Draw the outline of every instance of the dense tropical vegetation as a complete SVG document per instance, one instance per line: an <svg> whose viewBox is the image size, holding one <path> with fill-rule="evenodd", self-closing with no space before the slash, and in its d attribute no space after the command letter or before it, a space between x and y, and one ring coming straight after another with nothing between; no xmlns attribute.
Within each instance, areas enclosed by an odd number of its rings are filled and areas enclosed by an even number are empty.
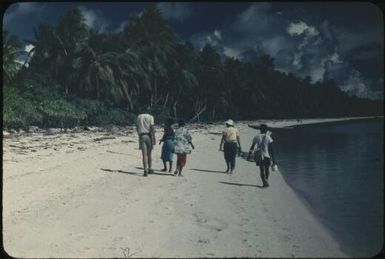
<svg viewBox="0 0 385 259"><path fill-rule="evenodd" d="M77 9L72 10L62 17L56 26L41 24L34 31L35 39L27 42L33 46L28 55L28 66L16 62L17 56L24 54L20 49L21 44L16 37L3 33L3 65L4 127L21 127L29 125L36 125L44 127L68 127L84 124L102 125L113 124L129 124L142 109L149 106L160 122L167 116L190 119L195 117L199 120L221 120L227 118L240 119L328 117L371 115L378 115L382 113L382 103L350 96L340 90L333 81L310 83L310 79L300 79L291 74L285 74L274 69L274 60L268 56L263 56L254 63L244 62L231 58L223 58L208 44L200 50L195 48L191 43L182 41L171 29L155 6L150 6L139 16L130 17L123 31L118 33L100 32L86 26L81 12Z"/></svg>

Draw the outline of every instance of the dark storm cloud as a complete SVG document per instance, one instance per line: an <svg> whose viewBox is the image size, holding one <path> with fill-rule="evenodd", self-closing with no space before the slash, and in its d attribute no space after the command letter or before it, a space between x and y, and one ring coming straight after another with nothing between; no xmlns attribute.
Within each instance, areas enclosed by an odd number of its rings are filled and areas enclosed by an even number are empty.
<svg viewBox="0 0 385 259"><path fill-rule="evenodd" d="M277 69L286 72L291 72L301 77L310 76L313 82L329 79L334 79L343 90L363 97L378 98L383 98L383 52L383 36L382 18L374 5L361 3L357 6L352 3L352 17L349 13L349 7L339 4L333 7L333 3L325 4L321 3L301 5L290 3L281 4L255 3L236 16L230 25L218 28L216 32L221 34L221 39L215 37L214 31L194 35L191 39L197 46L201 47L206 43L210 43L226 56L246 60L255 59L264 53L273 57Z"/></svg>
<svg viewBox="0 0 385 259"><path fill-rule="evenodd" d="M293 2L275 3L162 3L156 3L169 23L181 37L192 42L200 49L205 43L210 43L224 56L234 57L246 61L253 61L263 54L272 56L277 69L286 72L291 72L300 77L310 76L313 82L329 79L334 79L341 88L348 92L371 98L383 98L384 66L384 33L382 13L374 4L360 2L340 3L324 2L297 3ZM128 16L140 13L148 3L15 3L6 12L3 20L4 28L24 39L34 38L32 28L43 22L54 24L68 9L79 6L89 26L100 30L117 32L122 30L127 21Z"/></svg>
<svg viewBox="0 0 385 259"><path fill-rule="evenodd" d="M162 2L157 4L157 6L160 10L162 14L166 19L173 20L182 21L190 18L192 14L192 8L193 8L190 3L180 3L166 2Z"/></svg>

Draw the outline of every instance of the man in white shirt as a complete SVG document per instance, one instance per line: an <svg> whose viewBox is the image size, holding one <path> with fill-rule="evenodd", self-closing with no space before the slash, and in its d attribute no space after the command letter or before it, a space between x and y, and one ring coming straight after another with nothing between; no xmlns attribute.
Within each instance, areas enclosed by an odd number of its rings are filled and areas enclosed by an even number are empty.
<svg viewBox="0 0 385 259"><path fill-rule="evenodd" d="M143 113L139 115L138 114L136 126L137 132L139 136L139 147L142 151L142 155L144 172L144 176L147 176L148 174L153 172L152 167L152 158L151 156L153 147L155 143L154 117L147 113Z"/></svg>
<svg viewBox="0 0 385 259"><path fill-rule="evenodd" d="M252 145L249 152L249 158L253 152L255 152L254 148L261 151L262 157L261 161L257 161L257 166L261 167L260 168L260 173L263 184L263 187L268 187L269 185L267 179L268 181L269 173L269 168L272 160L274 166L275 160L272 146L273 140L269 134L268 133L268 128L266 124L261 124L259 128L260 128L260 133L262 134L257 135L254 137Z"/></svg>

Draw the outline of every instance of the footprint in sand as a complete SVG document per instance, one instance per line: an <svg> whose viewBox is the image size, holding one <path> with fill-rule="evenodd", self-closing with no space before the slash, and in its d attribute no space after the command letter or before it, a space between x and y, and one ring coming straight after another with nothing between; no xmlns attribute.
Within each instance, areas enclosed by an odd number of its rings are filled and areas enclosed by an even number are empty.
<svg viewBox="0 0 385 259"><path fill-rule="evenodd" d="M110 225L106 225L106 226L101 227L101 229L106 230L110 228L111 226Z"/></svg>
<svg viewBox="0 0 385 259"><path fill-rule="evenodd" d="M196 221L199 223L207 223L207 219L202 218L198 218Z"/></svg>
<svg viewBox="0 0 385 259"><path fill-rule="evenodd" d="M112 240L115 242L121 241L125 238L122 237L117 237Z"/></svg>
<svg viewBox="0 0 385 259"><path fill-rule="evenodd" d="M199 243L207 244L211 242L209 241L211 240L202 238L198 240L198 244Z"/></svg>
<svg viewBox="0 0 385 259"><path fill-rule="evenodd" d="M284 242L290 241L291 240L290 236L286 235L280 235L279 234L278 239Z"/></svg>
<svg viewBox="0 0 385 259"><path fill-rule="evenodd" d="M199 214L194 214L195 218L196 218L196 222L206 228L218 231L219 232L226 228L228 225L227 223L221 220L215 218L210 221L203 215L202 214L198 215Z"/></svg>

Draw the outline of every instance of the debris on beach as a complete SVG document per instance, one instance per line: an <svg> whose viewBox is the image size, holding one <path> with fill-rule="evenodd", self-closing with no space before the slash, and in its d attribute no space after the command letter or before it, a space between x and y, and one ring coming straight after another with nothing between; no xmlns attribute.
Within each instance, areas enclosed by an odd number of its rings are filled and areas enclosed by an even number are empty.
<svg viewBox="0 0 385 259"><path fill-rule="evenodd" d="M109 139L114 139L117 137L101 137L99 138L95 138L94 141L99 141Z"/></svg>
<svg viewBox="0 0 385 259"><path fill-rule="evenodd" d="M34 133L39 132L40 128L39 130L39 127L35 126L30 126L27 128L27 132L30 133Z"/></svg>
<svg viewBox="0 0 385 259"><path fill-rule="evenodd" d="M61 129L57 128L49 128L46 132L47 135L51 135L56 134L61 132Z"/></svg>

